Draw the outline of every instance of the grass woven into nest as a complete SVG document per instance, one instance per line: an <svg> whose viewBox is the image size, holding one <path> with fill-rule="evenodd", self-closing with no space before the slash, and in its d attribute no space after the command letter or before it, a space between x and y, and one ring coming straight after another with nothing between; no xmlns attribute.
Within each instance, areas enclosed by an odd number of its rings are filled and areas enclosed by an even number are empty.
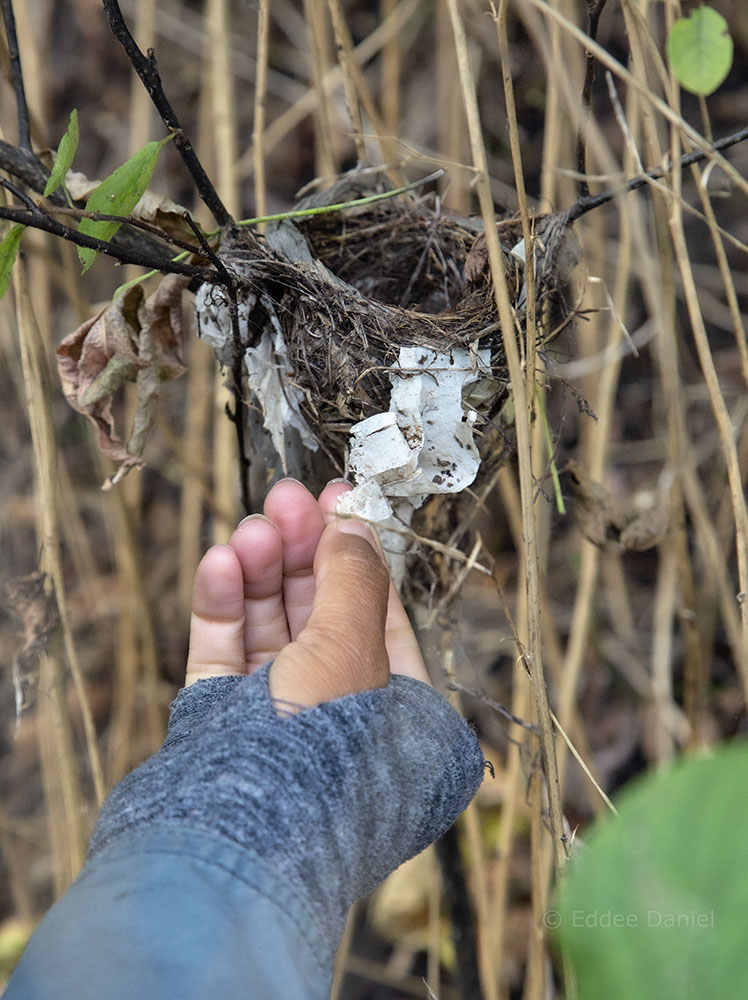
<svg viewBox="0 0 748 1000"><path fill-rule="evenodd" d="M424 345L440 351L470 344L490 346L496 392L480 409L489 420L506 393L507 373L480 220L454 219L441 212L435 198L400 197L360 207L283 223L268 230L265 241L241 233L220 251L224 261L242 280L250 306L249 341L254 344L269 322L282 329L292 370L291 382L302 391L304 416L328 455L343 455L349 426L365 417L389 409L391 383L389 376L402 345ZM524 317L523 263L509 252L521 236L521 224L515 219L499 224L510 296L520 324ZM543 314L557 326L568 313L556 275L537 270L544 283L538 288L538 299L554 305ZM349 181L300 204L303 208L360 197L362 188ZM282 254L267 244L284 248Z"/></svg>

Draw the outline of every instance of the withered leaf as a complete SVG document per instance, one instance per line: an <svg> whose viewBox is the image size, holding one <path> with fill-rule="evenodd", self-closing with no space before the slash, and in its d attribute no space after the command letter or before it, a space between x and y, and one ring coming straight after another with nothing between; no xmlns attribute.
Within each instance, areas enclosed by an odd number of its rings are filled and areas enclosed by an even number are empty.
<svg viewBox="0 0 748 1000"><path fill-rule="evenodd" d="M20 646L15 655L15 661L21 671L26 672L31 670L45 650L50 636L57 626L58 620L57 606L53 595L47 592L45 573L35 572L26 576L18 578L6 585L7 604L21 623L22 633Z"/></svg>
<svg viewBox="0 0 748 1000"><path fill-rule="evenodd" d="M104 453L121 464L109 485L121 479L131 467L143 466L142 456L147 436L154 419L160 385L183 374L185 370L181 357L183 343L182 294L190 279L181 275L167 275L150 297L146 298L141 286L132 287L112 303L65 338L56 350L58 370L64 394L72 407L89 418L98 428L98 445ZM137 386L137 407L126 446L117 432L112 411L113 398L126 382L135 382Z"/></svg>
<svg viewBox="0 0 748 1000"><path fill-rule="evenodd" d="M668 528L670 513L670 476L662 477L657 490L637 495L624 501L616 501L605 486L592 479L586 469L579 463L570 460L563 471L568 473L574 497L574 514L582 532L588 540L600 548L618 552L630 550L642 551L653 547L661 541Z"/></svg>

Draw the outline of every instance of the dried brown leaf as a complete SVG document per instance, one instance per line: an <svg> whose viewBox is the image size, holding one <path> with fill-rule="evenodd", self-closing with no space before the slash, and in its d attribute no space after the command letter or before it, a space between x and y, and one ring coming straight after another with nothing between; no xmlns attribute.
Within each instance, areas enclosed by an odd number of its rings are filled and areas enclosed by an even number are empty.
<svg viewBox="0 0 748 1000"><path fill-rule="evenodd" d="M182 294L190 280L185 275L167 275L155 292L146 299L141 286L132 287L112 303L65 338L56 350L58 369L65 396L72 407L89 418L97 426L99 447L108 456L121 464L112 482L118 481L131 467L142 465L142 456L147 436L154 419L160 385L181 375L185 370L181 357L183 341ZM135 382L137 386L137 404L129 439L125 445L117 432L112 411L113 398L126 382Z"/></svg>
<svg viewBox="0 0 748 1000"><path fill-rule="evenodd" d="M570 461L564 469L568 473L574 496L574 513L581 530L587 539L600 548L612 551L646 550L655 546L662 540L668 528L670 511L669 485L667 481L661 483L657 490L638 494L631 499L615 500L605 486L592 479L585 468L577 462Z"/></svg>
<svg viewBox="0 0 748 1000"><path fill-rule="evenodd" d="M22 629L21 644L15 656L15 661L22 672L29 672L37 662L46 648L49 637L57 627L58 615L56 603L53 596L47 592L45 573L35 572L24 577L18 578L8 584L6 588L7 604L20 622Z"/></svg>

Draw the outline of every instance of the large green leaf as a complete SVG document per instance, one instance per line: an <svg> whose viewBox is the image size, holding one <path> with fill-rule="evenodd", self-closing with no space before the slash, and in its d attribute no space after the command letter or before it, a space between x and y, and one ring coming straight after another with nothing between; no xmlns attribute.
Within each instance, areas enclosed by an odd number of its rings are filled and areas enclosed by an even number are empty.
<svg viewBox="0 0 748 1000"><path fill-rule="evenodd" d="M674 73L684 88L698 95L707 96L716 90L725 79L731 68L733 56L733 43L725 19L710 7L702 6L693 10L689 16L675 21L667 38L667 53Z"/></svg>
<svg viewBox="0 0 748 1000"><path fill-rule="evenodd" d="M744 996L748 979L748 947L745 942L748 908L748 745L743 742L719 749L708 757L691 758L665 773L646 778L619 800L620 817L607 819L591 836L563 881L556 908L545 913L548 926L557 927L562 950L568 955L577 978L578 1000L698 1000Z"/></svg>
<svg viewBox="0 0 748 1000"><path fill-rule="evenodd" d="M72 165L77 150L79 139L79 132L77 110L73 108L71 112L67 129L60 142L51 173L44 190L44 197L49 197L64 181L68 171Z"/></svg>
<svg viewBox="0 0 748 1000"><path fill-rule="evenodd" d="M110 215L127 216L132 212L148 186L160 151L163 145L174 136L169 135L162 140L150 142L119 167L94 189L88 199L86 206L87 211ZM83 218L80 223L80 232L106 242L110 241L121 226L119 222L97 221ZM79 247L78 252L85 273L95 260L98 252L92 249Z"/></svg>
<svg viewBox="0 0 748 1000"><path fill-rule="evenodd" d="M15 224L8 232L0 244L0 300L4 296L8 288L12 269L15 261L21 237L26 226L19 224Z"/></svg>

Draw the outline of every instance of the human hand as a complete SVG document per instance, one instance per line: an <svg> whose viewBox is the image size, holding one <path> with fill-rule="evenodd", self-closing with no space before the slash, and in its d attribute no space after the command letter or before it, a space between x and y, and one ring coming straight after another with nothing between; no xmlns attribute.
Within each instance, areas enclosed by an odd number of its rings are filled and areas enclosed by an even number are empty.
<svg viewBox="0 0 748 1000"><path fill-rule="evenodd" d="M213 546L202 559L195 578L186 685L207 677L250 674L272 658L268 684L272 699L290 710L309 707L349 694L387 686L390 673L403 674L428 683L428 677L413 630L368 527L361 521L335 518L337 499L352 487L339 481L328 484L317 501L301 483L288 478L276 484L266 498L263 515L254 515L241 522L226 545Z"/></svg>

